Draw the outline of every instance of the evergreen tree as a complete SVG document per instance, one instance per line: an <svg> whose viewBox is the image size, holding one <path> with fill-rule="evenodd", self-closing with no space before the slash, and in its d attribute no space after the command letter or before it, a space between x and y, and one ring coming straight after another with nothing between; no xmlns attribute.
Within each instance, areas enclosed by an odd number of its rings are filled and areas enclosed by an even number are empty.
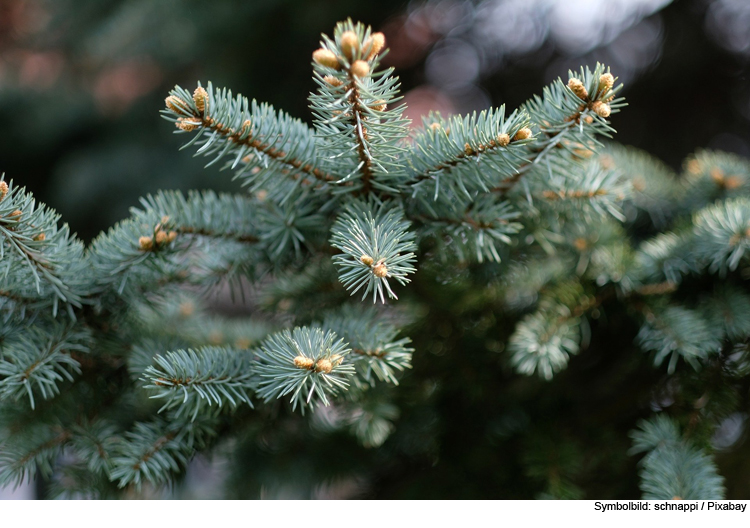
<svg viewBox="0 0 750 528"><path fill-rule="evenodd" d="M611 136L610 116L625 106L614 76L602 65L569 73L513 113L502 107L467 116L431 115L412 133L398 97L398 78L378 68L385 44L383 35L351 21L340 23L313 54L313 75L319 89L310 96L314 129L263 103L205 84L191 91L177 86L167 97L163 115L209 165L223 163L247 187L247 193L235 194L161 192L144 198L130 216L85 248L52 212L11 181L0 183L0 485L13 485L40 475L49 481L49 495L66 497L112 497L178 482L192 457L200 450L215 453L235 462L226 481L255 491L295 486L310 491L321 484L394 466L400 458L434 458L434 421L424 409L436 405L435 393L459 395L482 406L497 406L488 389L493 380L472 381L460 361L495 365L496 360L456 356L431 377L445 382L411 383L412 353L439 355L407 337L430 329L430 310L447 317L446 330L438 330L448 347L452 330L483 340L487 358L498 358L517 373L509 378L540 377L548 385L565 372L572 357L605 341L610 321L626 321L640 328L635 340L654 370L667 376L659 382L661 410L632 431L632 453L645 452L640 471L645 498L722 498L724 484L711 458L711 436L724 418L741 408L743 381L747 376L750 297L746 285L750 249L750 164L726 153L698 152L679 177L645 154L599 140ZM575 445L564 441L551 446L545 432L531 437L522 461L527 478L540 482L539 494L546 497L582 497L585 467ZM238 301L256 304L252 318L229 317L213 310L209 293L228 292ZM497 441L531 429L525 414L512 409L493 424ZM353 437L366 450L368 469L357 469L353 461L363 452L348 442ZM463 313L462 320L449 320L451 313Z"/></svg>

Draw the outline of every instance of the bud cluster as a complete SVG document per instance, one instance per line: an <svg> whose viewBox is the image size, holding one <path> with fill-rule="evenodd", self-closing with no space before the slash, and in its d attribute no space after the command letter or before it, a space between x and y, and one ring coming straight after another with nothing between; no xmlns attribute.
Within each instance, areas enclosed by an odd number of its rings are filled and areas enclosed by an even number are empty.
<svg viewBox="0 0 750 528"><path fill-rule="evenodd" d="M570 90L581 100L586 104L580 108L582 110L587 107L600 117L605 119L609 117L611 113L611 108L608 103L614 98L614 94L611 93L615 80L614 76L610 73L604 73L600 77L593 96L589 92L583 82L579 79L575 77L570 78L567 85ZM591 124L594 119L587 115L584 122Z"/></svg>
<svg viewBox="0 0 750 528"><path fill-rule="evenodd" d="M177 232L173 230L166 231L169 223L169 217L164 216L161 220L155 227L153 236L143 236L138 239L139 246L142 251L151 251L160 247L162 247L174 241L177 236Z"/></svg>
<svg viewBox="0 0 750 528"><path fill-rule="evenodd" d="M313 52L313 61L323 67L338 71L347 70L351 77L362 78L370 74L372 61L376 58L385 46L385 37L381 32L373 33L362 42L355 31L347 30L342 33L338 40L338 50L334 51L325 47L321 47ZM343 81L333 75L325 75L324 80L330 85L335 87L343 85Z"/></svg>

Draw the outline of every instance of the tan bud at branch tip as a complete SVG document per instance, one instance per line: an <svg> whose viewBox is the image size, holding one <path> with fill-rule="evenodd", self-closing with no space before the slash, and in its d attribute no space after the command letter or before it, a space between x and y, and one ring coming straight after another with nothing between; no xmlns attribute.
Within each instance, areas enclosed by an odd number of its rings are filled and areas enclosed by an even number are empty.
<svg viewBox="0 0 750 528"><path fill-rule="evenodd" d="M497 143L500 147L504 147L507 146L510 142L510 137L507 133L502 133L497 136Z"/></svg>
<svg viewBox="0 0 750 528"><path fill-rule="evenodd" d="M33 237L33 240L36 241L41 242L46 240L46 236L45 233L42 232Z"/></svg>
<svg viewBox="0 0 750 528"><path fill-rule="evenodd" d="M376 277L380 278L384 278L387 276L388 270L384 262L378 262L373 268L373 273Z"/></svg>
<svg viewBox="0 0 750 528"><path fill-rule="evenodd" d="M378 32L372 34L365 42L363 46L363 51L367 53L367 57L366 58L368 61L373 59L377 55L378 55L385 45L385 37L383 33Z"/></svg>
<svg viewBox="0 0 750 528"><path fill-rule="evenodd" d="M207 92L204 88L199 86L195 90L193 96L194 101L197 108L200 113L203 114L208 106L209 96Z"/></svg>
<svg viewBox="0 0 750 528"><path fill-rule="evenodd" d="M324 81L328 84L335 87L341 86L345 83L333 75L327 75L324 77Z"/></svg>
<svg viewBox="0 0 750 528"><path fill-rule="evenodd" d="M339 69L340 67L338 60L335 54L331 51L324 48L320 48L313 53L313 60L319 65L335 69Z"/></svg>
<svg viewBox="0 0 750 528"><path fill-rule="evenodd" d="M352 74L358 77L364 77L368 75L370 70L369 64L362 60L356 60L351 66L350 70Z"/></svg>
<svg viewBox="0 0 750 528"><path fill-rule="evenodd" d="M4 199L7 194L8 194L9 188L6 182L4 181L0 181L0 200Z"/></svg>
<svg viewBox="0 0 750 528"><path fill-rule="evenodd" d="M519 130L516 133L513 138L513 142L514 141L524 140L530 138L532 135L531 129L527 127L524 127Z"/></svg>
<svg viewBox="0 0 750 528"><path fill-rule="evenodd" d="M588 97L588 92L583 84L579 79L575 78L570 78L568 82L568 86L579 99L586 100Z"/></svg>
<svg viewBox="0 0 750 528"><path fill-rule="evenodd" d="M327 359L319 359L315 365L316 372L320 372L328 374L332 371L333 367L332 362Z"/></svg>
<svg viewBox="0 0 750 528"><path fill-rule="evenodd" d="M155 241L159 246L168 242L168 235L165 231L160 230L156 232L155 237Z"/></svg>
<svg viewBox="0 0 750 528"><path fill-rule="evenodd" d="M153 241L152 237L144 236L143 236L139 238L139 245L140 249L144 251L148 251L152 249L153 245Z"/></svg>
<svg viewBox="0 0 750 528"><path fill-rule="evenodd" d="M368 266L372 266L374 259L371 257L367 255L361 255L360 259L362 263Z"/></svg>
<svg viewBox="0 0 750 528"><path fill-rule="evenodd" d="M340 46L343 53L349 60L353 60L355 56L359 49L359 40L356 34L352 31L346 31L341 35L340 42Z"/></svg>
<svg viewBox="0 0 750 528"><path fill-rule="evenodd" d="M385 100L379 99L381 100L376 100L371 107L372 110L382 112L386 110L387 106Z"/></svg>
<svg viewBox="0 0 750 528"><path fill-rule="evenodd" d="M184 114L188 106L184 100L174 95L170 95L165 99L165 103L167 108L175 112Z"/></svg>
<svg viewBox="0 0 750 528"><path fill-rule="evenodd" d="M304 369L311 369L315 363L313 359L303 356L298 356L294 358L294 364L297 368Z"/></svg>
<svg viewBox="0 0 750 528"><path fill-rule="evenodd" d="M194 130L202 124L200 120L192 118L179 118L175 124L176 127L182 130L189 132Z"/></svg>
<svg viewBox="0 0 750 528"><path fill-rule="evenodd" d="M601 75L599 85L599 91L600 95L604 95L610 90L612 89L615 80L613 75L610 73L606 73Z"/></svg>
<svg viewBox="0 0 750 528"><path fill-rule="evenodd" d="M591 105L592 110L599 116L603 118L608 118L611 113L611 109L609 105L605 103L600 101L596 101Z"/></svg>

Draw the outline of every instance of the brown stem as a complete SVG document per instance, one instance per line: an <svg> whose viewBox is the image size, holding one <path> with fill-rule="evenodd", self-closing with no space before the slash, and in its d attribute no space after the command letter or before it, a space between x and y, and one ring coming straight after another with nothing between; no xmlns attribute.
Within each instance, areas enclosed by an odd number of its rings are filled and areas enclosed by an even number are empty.
<svg viewBox="0 0 750 528"><path fill-rule="evenodd" d="M349 102L352 106L352 114L351 118L354 126L354 133L357 144L357 152L359 159L362 164L362 193L369 194L372 189L371 179L373 175L371 164L371 160L367 152L365 141L366 130L363 124L365 120L363 116L356 76L349 70L349 75L351 90L349 97Z"/></svg>

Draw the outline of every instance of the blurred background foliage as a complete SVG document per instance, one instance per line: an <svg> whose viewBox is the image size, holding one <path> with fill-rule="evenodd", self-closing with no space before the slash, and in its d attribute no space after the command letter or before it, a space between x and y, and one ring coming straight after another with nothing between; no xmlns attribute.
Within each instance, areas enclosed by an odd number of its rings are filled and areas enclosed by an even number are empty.
<svg viewBox="0 0 750 528"><path fill-rule="evenodd" d="M169 88L207 80L269 103L310 122L306 96L314 87L309 60L321 34L348 16L384 31L391 52L384 62L397 68L413 121L431 110L461 113L504 104L514 109L551 80L582 64L607 63L624 84L629 108L613 120L620 142L644 149L675 168L697 148L719 149L750 157L750 3L745 0L442 0L429 2L321 0L0 0L0 171L30 189L42 201L57 209L85 241L125 216L138 197L160 189L237 189L230 178L178 151L179 141L158 114ZM693 401L665 401L660 392L666 375L632 344L637 331L615 312L606 312L606 329L600 332L594 319L589 347L550 383L514 375L501 352L515 321L497 320L481 266L434 289L435 273L418 274L409 304L414 320L414 369L391 396L400 411L394 434L379 449L361 449L348 436L325 435L325 412L307 425L295 418L257 420L241 459L229 466L202 458L192 465L176 496L442 498L516 498L541 497L637 498L637 459L626 455L635 421L665 406L689 409ZM745 380L728 395L741 411L727 416L711 441L731 499L750 497L750 446L746 431L748 388ZM210 490L211 472L232 472L232 490ZM682 381L699 398L708 380L685 370ZM337 477L323 484L304 480L327 470Z"/></svg>

